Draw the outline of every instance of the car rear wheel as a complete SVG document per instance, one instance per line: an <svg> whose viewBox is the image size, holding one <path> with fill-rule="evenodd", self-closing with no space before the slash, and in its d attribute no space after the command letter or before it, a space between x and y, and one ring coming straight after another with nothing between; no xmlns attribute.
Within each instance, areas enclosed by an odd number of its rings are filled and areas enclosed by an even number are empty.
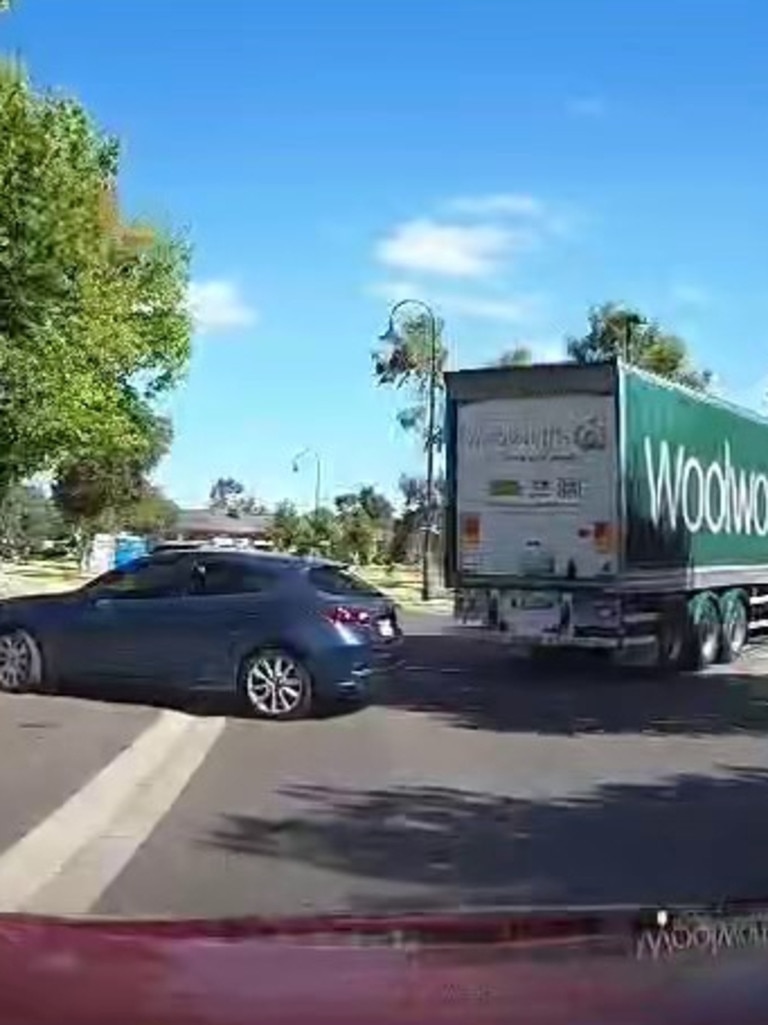
<svg viewBox="0 0 768 1025"><path fill-rule="evenodd" d="M23 629L13 629L0 632L0 690L7 692L22 692L40 684L42 662L39 648L35 640Z"/></svg>
<svg viewBox="0 0 768 1025"><path fill-rule="evenodd" d="M241 672L241 690L249 711L259 718L278 720L298 719L307 715L312 705L312 679L306 668L295 655L280 649L266 649L255 653L246 659Z"/></svg>

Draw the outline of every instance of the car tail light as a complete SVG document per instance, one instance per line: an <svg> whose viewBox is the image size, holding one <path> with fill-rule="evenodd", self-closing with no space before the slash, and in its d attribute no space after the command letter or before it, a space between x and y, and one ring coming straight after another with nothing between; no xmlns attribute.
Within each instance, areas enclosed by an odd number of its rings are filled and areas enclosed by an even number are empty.
<svg viewBox="0 0 768 1025"><path fill-rule="evenodd" d="M366 625L370 623L371 617L367 610L343 605L333 607L325 611L325 615L332 623L342 625Z"/></svg>

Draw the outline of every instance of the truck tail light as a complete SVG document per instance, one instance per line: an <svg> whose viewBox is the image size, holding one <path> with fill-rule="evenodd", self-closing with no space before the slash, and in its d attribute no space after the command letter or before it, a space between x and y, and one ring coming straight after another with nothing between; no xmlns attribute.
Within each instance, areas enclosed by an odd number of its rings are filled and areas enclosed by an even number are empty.
<svg viewBox="0 0 768 1025"><path fill-rule="evenodd" d="M615 540L615 534L612 525L607 522L596 522L593 526L593 543L596 551L605 554L613 551Z"/></svg>
<svg viewBox="0 0 768 1025"><path fill-rule="evenodd" d="M479 545L481 538L481 525L480 516L475 514L467 514L462 517L461 532L462 542L466 545L474 546Z"/></svg>

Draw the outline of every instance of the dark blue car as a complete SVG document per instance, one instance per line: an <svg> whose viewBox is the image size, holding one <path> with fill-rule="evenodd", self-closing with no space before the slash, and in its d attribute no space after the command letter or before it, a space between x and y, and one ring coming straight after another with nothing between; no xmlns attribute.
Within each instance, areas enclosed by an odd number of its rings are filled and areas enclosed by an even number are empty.
<svg viewBox="0 0 768 1025"><path fill-rule="evenodd" d="M292 719L308 714L316 699L364 696L370 674L393 667L401 635L395 606L388 598L337 563L282 555L197 548L160 551L107 573L72 592L16 598L0 602L0 689L21 691L44 684L47 689L66 683L131 683L237 692L253 715L271 719Z"/></svg>

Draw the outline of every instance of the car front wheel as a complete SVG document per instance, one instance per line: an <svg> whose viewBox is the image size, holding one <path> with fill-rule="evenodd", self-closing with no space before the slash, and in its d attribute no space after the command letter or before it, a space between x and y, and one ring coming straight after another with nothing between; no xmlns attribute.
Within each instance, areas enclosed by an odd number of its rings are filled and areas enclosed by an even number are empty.
<svg viewBox="0 0 768 1025"><path fill-rule="evenodd" d="M24 630L18 629L0 631L0 690L7 692L23 692L40 684L42 662L37 642Z"/></svg>
<svg viewBox="0 0 768 1025"><path fill-rule="evenodd" d="M264 719L285 720L302 718L309 713L312 703L312 681L309 672L297 657L281 649L267 649L255 653L245 660L241 674L241 691L251 714Z"/></svg>

